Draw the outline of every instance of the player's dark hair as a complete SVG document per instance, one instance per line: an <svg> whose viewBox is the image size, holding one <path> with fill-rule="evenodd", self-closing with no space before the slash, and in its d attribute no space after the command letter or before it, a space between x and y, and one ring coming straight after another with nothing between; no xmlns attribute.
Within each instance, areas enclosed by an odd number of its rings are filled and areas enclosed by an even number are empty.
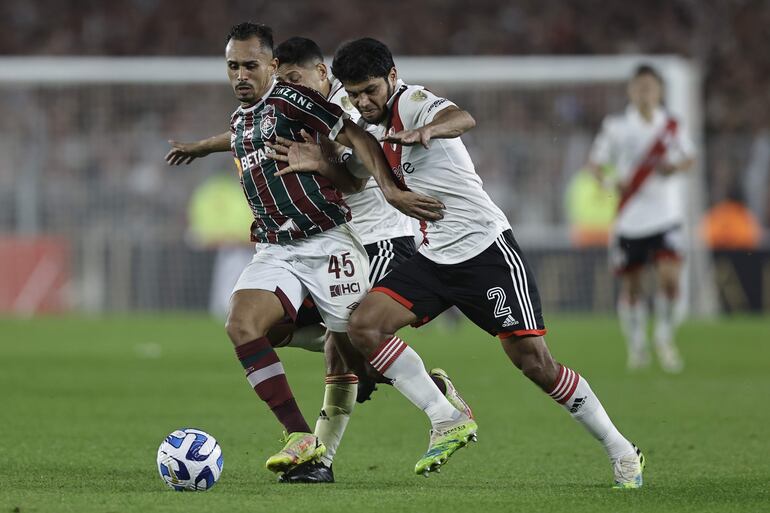
<svg viewBox="0 0 770 513"><path fill-rule="evenodd" d="M244 41L254 37L258 38L262 47L268 49L272 52L273 48L273 32L271 28L266 25L249 22L243 22L233 26L227 35L226 42L228 42L232 39L239 41Z"/></svg>
<svg viewBox="0 0 770 513"><path fill-rule="evenodd" d="M339 81L350 83L359 83L374 78L386 78L391 69L395 66L391 52L386 45L372 38L363 38L345 43L336 50L332 65L332 73Z"/></svg>
<svg viewBox="0 0 770 513"><path fill-rule="evenodd" d="M281 43L275 48L274 57L278 59L279 64L288 64L301 66L305 66L309 64L316 64L324 61L321 49L313 40L302 37L293 37Z"/></svg>
<svg viewBox="0 0 770 513"><path fill-rule="evenodd" d="M664 82L661 74L651 65L645 63L638 65L635 70L632 78L637 78L646 75L651 76L657 80L661 86L665 83Z"/></svg>

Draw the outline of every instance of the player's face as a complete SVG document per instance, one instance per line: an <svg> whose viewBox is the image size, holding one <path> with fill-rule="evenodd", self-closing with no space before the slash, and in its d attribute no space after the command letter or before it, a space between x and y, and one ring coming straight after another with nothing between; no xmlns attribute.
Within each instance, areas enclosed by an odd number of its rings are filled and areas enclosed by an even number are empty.
<svg viewBox="0 0 770 513"><path fill-rule="evenodd" d="M660 105L662 94L661 84L655 76L648 74L643 74L633 78L629 84L628 91L629 97L632 103L639 108L654 108Z"/></svg>
<svg viewBox="0 0 770 513"><path fill-rule="evenodd" d="M371 78L363 82L357 83L342 83L350 100L366 122L372 124L377 124L383 121L387 113L387 103L393 93L397 79L396 71L394 67L386 77Z"/></svg>
<svg viewBox="0 0 770 513"><path fill-rule="evenodd" d="M269 49L263 47L257 37L242 41L231 39L226 46L226 57L228 77L238 100L244 105L253 104L267 92L277 68L277 60L273 58L272 53Z"/></svg>
<svg viewBox="0 0 770 513"><path fill-rule="evenodd" d="M305 65L291 64L279 64L277 71L277 75L280 80L294 84L301 85L323 93L323 87L328 76L326 65L322 63L310 63Z"/></svg>

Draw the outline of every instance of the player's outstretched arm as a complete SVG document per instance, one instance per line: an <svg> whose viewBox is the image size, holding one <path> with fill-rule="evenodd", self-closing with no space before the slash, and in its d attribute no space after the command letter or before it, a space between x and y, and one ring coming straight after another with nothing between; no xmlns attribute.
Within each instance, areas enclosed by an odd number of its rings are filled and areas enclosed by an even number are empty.
<svg viewBox="0 0 770 513"><path fill-rule="evenodd" d="M353 148L355 154L375 179L387 201L394 207L410 217L426 221L435 221L443 218L441 212L444 208L443 204L436 199L409 191L400 189L394 181L390 167L380 145L375 138L347 118L343 128L337 136L337 141L346 146Z"/></svg>
<svg viewBox="0 0 770 513"><path fill-rule="evenodd" d="M268 155L272 159L289 164L274 174L279 176L294 172L317 172L326 177L333 183L338 190L344 193L352 193L360 191L367 181L353 177L342 162L334 162L334 143L325 138L329 146L318 144L304 129L300 131L305 142L294 141L278 136L275 143L265 142L275 152Z"/></svg>
<svg viewBox="0 0 770 513"><path fill-rule="evenodd" d="M431 122L419 128L408 130L404 130L391 135L386 136L380 139L381 142L386 142L405 145L412 145L421 144L424 148L429 149L429 140L440 138L455 138L460 136L476 126L475 119L466 111L462 110L455 106L450 106L437 113Z"/></svg>
<svg viewBox="0 0 770 513"><path fill-rule="evenodd" d="M168 165L175 165L188 164L197 158L204 157L212 153L230 151L230 133L226 132L221 134L205 139L199 141L187 143L170 140L168 141L171 146L171 148L164 158Z"/></svg>

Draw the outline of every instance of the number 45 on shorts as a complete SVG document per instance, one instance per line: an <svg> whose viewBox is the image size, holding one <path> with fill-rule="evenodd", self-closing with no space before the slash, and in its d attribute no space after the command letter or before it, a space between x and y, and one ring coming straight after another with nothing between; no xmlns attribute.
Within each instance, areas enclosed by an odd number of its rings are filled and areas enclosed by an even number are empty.
<svg viewBox="0 0 770 513"><path fill-rule="evenodd" d="M340 280L343 273L345 277L353 277L355 274L355 265L353 261L350 257L350 252L344 252L339 257L336 255L330 255L328 269L329 274L334 274L335 279Z"/></svg>
<svg viewBox="0 0 770 513"><path fill-rule="evenodd" d="M354 261L351 257L349 252L345 252L339 255L330 255L327 272L333 276L333 280L343 280L354 277L356 273L356 269ZM348 295L359 294L363 291L360 281L348 281L346 282L333 284L329 286L331 298Z"/></svg>

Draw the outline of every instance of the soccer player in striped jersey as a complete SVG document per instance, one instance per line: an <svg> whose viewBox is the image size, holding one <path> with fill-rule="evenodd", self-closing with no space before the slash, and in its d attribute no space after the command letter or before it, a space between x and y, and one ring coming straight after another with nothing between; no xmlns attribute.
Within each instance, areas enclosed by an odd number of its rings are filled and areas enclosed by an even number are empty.
<svg viewBox="0 0 770 513"><path fill-rule="evenodd" d="M280 361L266 334L287 315L293 318L307 295L311 296L329 331L329 339L335 344L344 339L349 313L359 302L368 285L368 258L356 232L350 225L350 209L330 180L317 173L279 175L283 164L270 158L268 144L279 136L292 140L301 140L300 133L318 134L353 148L354 154L365 162L389 203L417 218L440 219L441 204L431 198L401 191L393 183L386 160L376 140L350 120L340 107L330 103L314 90L275 81L277 61L273 56L272 30L268 27L246 22L233 27L227 37L226 58L228 76L240 106L231 117L231 146L246 198L254 214L251 235L252 241L263 244L239 279L232 296L227 323L227 331L250 384L283 425L287 433L285 448L267 460L267 468L280 474L304 462L318 460L326 450L309 428L295 401Z"/></svg>
<svg viewBox="0 0 770 513"><path fill-rule="evenodd" d="M432 428L429 449L415 466L415 473L427 475L441 466L458 449L476 436L476 423L453 407L431 382L420 357L395 334L402 326L424 324L453 304L459 307L474 323L501 339L502 347L515 366L582 424L604 446L613 467L616 488L639 488L642 484L643 455L616 428L584 377L553 359L543 337L545 331L536 284L504 215L483 190L482 185L460 136L476 124L471 116L446 99L437 96L420 86L408 85L399 80L390 50L380 42L367 37L342 45L335 54L332 71L343 84L352 103L381 140L392 171L402 188L436 196L446 206L443 219L421 223L423 241L418 254L389 274L372 289L351 316L348 330L352 341L378 371L393 381L394 386L429 417Z"/></svg>
<svg viewBox="0 0 770 513"><path fill-rule="evenodd" d="M610 246L610 263L620 278L621 290L618 302L618 314L627 341L628 355L627 366L632 370L648 366L650 361L647 345L647 301L643 288L643 272L650 264L654 265L657 277L657 293L654 300L655 310L654 343L661 366L666 372L682 371L683 364L674 340L674 332L680 316L674 313L679 293L683 238L683 192L674 176L690 169L694 163L694 146L677 120L666 111L662 104L663 81L658 71L648 65L640 65L627 85L630 104L622 114L607 116L591 150L589 166L603 183L602 166L611 165L618 170L618 184L621 197Z"/></svg>
<svg viewBox="0 0 770 513"><path fill-rule="evenodd" d="M281 475L282 482L333 482L332 461L343 435L357 395L359 403L366 400L374 389L374 381L363 366L367 363L352 346L346 351L344 360L332 344L324 344L326 330L316 308L304 305L298 310L296 323L284 323L268 332L268 336L274 347L299 347L313 351L325 351L327 368L324 402L314 433L328 449L319 462L310 462ZM340 189L352 190L346 168L365 183L352 187L360 189L342 196L351 209L353 218L351 222L360 234L369 258L370 267L369 282L373 284L416 253L411 220L388 204L375 181L357 159L350 160L351 151L343 146L329 149L334 155L324 155L317 144L295 144L293 149L303 148L302 160L306 169L324 172ZM277 77L282 81L315 89L331 102L338 105L355 121L361 115L351 104L340 82L328 73L321 50L315 42L306 38L293 37L278 45L274 53L278 61ZM174 164L189 162L212 152L229 150L230 133L192 143L173 142L167 160ZM443 369L432 369L431 376L432 381L456 407L471 414L471 410L462 398ZM345 362L354 362L357 376L352 376ZM339 163L335 166L329 162L331 156ZM277 136L278 141L292 143ZM348 169L342 162L351 164ZM280 172L285 173L290 166Z"/></svg>

